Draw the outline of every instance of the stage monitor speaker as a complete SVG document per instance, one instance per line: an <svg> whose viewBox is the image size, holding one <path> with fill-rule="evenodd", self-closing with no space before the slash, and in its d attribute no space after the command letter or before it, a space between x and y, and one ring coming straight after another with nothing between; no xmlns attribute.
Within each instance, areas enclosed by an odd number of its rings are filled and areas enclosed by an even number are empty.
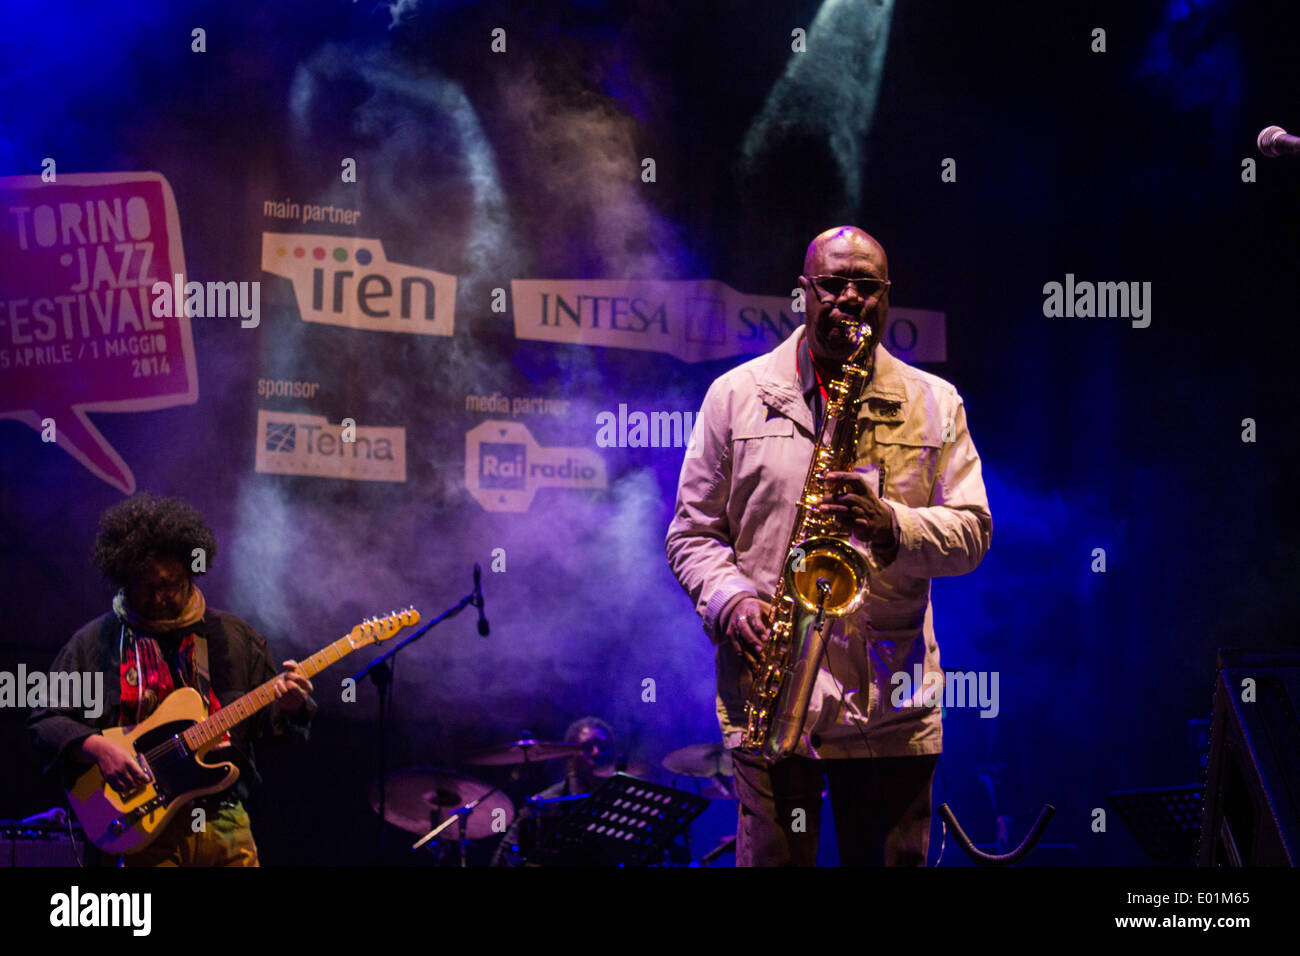
<svg viewBox="0 0 1300 956"><path fill-rule="evenodd" d="M0 867L78 867L87 860L86 842L78 827L75 838L65 828L59 829L36 826L8 820L0 822Z"/></svg>
<svg viewBox="0 0 1300 956"><path fill-rule="evenodd" d="M1260 651L1220 649L1211 732L1208 773L1197 862L1210 866L1295 866L1300 852L1300 650Z"/></svg>

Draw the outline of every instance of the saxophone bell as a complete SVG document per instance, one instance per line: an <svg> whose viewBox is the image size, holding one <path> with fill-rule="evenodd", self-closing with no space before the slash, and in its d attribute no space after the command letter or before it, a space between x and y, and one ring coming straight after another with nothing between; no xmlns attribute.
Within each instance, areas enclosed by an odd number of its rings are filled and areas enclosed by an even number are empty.
<svg viewBox="0 0 1300 956"><path fill-rule="evenodd" d="M839 618L851 613L859 608L867 593L868 565L860 552L845 540L827 535L804 539L799 546L803 553L803 561L787 563L786 582L788 590L802 608L810 613Z"/></svg>

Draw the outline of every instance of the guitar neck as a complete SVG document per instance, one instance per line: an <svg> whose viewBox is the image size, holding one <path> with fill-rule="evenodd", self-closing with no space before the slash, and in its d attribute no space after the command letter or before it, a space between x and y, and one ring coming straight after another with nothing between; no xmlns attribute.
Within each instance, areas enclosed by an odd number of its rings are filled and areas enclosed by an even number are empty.
<svg viewBox="0 0 1300 956"><path fill-rule="evenodd" d="M278 675L222 708L206 720L192 726L182 734L187 746L194 750L221 739L230 729L254 715L276 700L274 686ZM299 671L310 679L352 652L355 648L349 636L344 636L311 656L299 663Z"/></svg>

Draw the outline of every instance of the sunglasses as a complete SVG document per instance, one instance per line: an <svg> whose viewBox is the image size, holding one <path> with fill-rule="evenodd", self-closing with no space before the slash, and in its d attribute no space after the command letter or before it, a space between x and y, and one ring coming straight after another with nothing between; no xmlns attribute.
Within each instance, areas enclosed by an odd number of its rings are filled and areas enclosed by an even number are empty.
<svg viewBox="0 0 1300 956"><path fill-rule="evenodd" d="M891 281L868 277L849 277L832 275L805 276L818 292L822 295L838 299L850 285L854 286L859 296L867 300L880 296L890 287Z"/></svg>

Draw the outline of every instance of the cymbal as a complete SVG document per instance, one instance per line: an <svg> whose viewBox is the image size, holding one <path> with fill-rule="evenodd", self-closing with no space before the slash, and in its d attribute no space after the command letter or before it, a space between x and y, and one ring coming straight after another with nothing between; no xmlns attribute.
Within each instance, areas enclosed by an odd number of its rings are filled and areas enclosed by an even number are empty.
<svg viewBox="0 0 1300 956"><path fill-rule="evenodd" d="M545 761L571 756L581 753L580 746L548 741L541 741L531 738L522 738L506 744L474 753L464 759L467 764L482 766L498 766L522 764Z"/></svg>
<svg viewBox="0 0 1300 956"><path fill-rule="evenodd" d="M414 834L423 835L445 820L452 810L487 795L468 817L467 837L475 840L499 834L504 830L500 821L494 829L494 816L497 810L504 811L504 826L508 826L514 818L514 808L508 796L500 791L494 792L491 785L466 776L429 768L411 768L393 773L388 780L385 818L389 823ZM439 835L440 839L454 841L460 837L460 824L452 824ZM370 806L377 813L379 806L378 782L370 790Z"/></svg>
<svg viewBox="0 0 1300 956"><path fill-rule="evenodd" d="M691 776L708 778L733 775L733 763L731 754L721 743L691 745L677 749L666 756L662 762L664 767L674 773Z"/></svg>
<svg viewBox="0 0 1300 956"><path fill-rule="evenodd" d="M733 791L733 782L723 777L702 780L699 795L708 799L719 799L732 800L736 799L736 795ZM681 788L689 791L690 787L686 786Z"/></svg>
<svg viewBox="0 0 1300 956"><path fill-rule="evenodd" d="M643 763L628 763L623 771L627 775L639 778L647 778L653 771L653 766ZM616 763L596 766L592 771L593 776L603 779L607 779L614 776L618 771Z"/></svg>

